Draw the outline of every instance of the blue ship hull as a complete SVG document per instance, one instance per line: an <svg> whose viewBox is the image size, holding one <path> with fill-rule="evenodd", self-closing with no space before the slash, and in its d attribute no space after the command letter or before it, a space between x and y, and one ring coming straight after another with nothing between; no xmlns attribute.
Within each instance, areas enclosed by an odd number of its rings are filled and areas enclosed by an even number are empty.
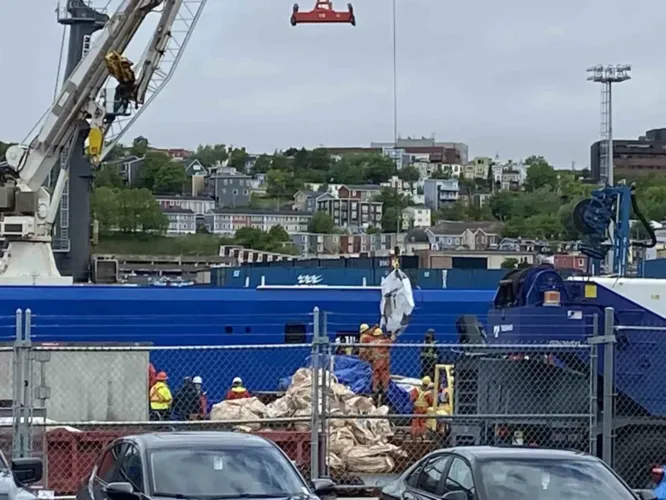
<svg viewBox="0 0 666 500"><path fill-rule="evenodd" d="M378 322L380 293L377 289L338 290L310 289L270 290L209 288L156 288L85 286L65 287L22 287L0 288L0 329L3 339L10 342L15 336L15 309L31 309L33 316L32 338L34 342L92 342L117 343L144 342L159 346L273 345L294 342L294 335L287 339L286 331L303 332L302 343L310 342L313 330L313 309L319 306L322 325L326 311L326 330L332 341L339 334L355 334L360 323ZM280 378L291 376L311 353L308 346L273 348L157 350L150 354L156 369L167 371L175 386L186 376L203 376L212 401L219 401L233 376L241 376L251 390L275 390ZM421 342L427 328L435 328L438 342L452 342L456 340L455 320L462 314L476 314L484 322L495 290L416 290L414 294L416 305L410 326L399 342ZM393 356L393 372L416 377L420 371L417 349L402 349ZM71 367L78 371L85 367Z"/></svg>

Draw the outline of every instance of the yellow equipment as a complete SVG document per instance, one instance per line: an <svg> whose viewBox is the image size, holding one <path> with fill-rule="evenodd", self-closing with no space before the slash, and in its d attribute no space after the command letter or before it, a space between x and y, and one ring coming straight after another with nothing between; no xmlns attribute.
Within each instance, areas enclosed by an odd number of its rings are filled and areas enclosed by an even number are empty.
<svg viewBox="0 0 666 500"><path fill-rule="evenodd" d="M440 416L449 416L453 414L454 376L453 365L447 364L437 364L435 367L434 380L434 388L433 407L428 409L428 414ZM426 424L430 430L443 434L447 432L448 426L447 422L442 422L438 425L436 419L429 419ZM445 388L446 396L443 402L440 401L440 393L444 380L446 380Z"/></svg>

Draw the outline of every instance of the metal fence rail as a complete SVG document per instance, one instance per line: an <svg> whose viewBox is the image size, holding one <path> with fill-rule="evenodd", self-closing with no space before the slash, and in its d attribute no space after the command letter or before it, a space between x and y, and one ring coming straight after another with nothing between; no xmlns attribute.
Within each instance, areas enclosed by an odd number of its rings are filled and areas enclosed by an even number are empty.
<svg viewBox="0 0 666 500"><path fill-rule="evenodd" d="M618 416L614 415L614 385L624 385L624 372L615 373L615 346L618 325L605 323L606 330L599 333L596 319L588 343L538 344L393 344L389 346L329 342L326 314L312 313L314 335L310 343L270 345L202 346L98 345L93 346L40 344L32 342L33 315L27 311L16 316L16 342L0 351L12 369L0 370L0 400L10 401L5 421L0 422L0 447L18 457L37 453L45 459L45 486L60 495L72 495L102 449L116 438L132 434L168 430L233 430L260 434L277 443L309 478L332 477L342 486L355 489L400 472L431 450L452 445L493 445L518 444L586 451L603 456L610 463L619 458ZM205 417L196 418L171 411L155 421L149 405L149 365L168 374L168 384L174 397L187 377L201 376L206 397ZM223 402L234 378L240 376L255 400L241 404ZM422 395L419 390L424 376L431 378L426 413L414 413ZM381 358L380 353L388 356L382 369L365 360ZM435 348L436 356L424 363L423 350Z"/></svg>

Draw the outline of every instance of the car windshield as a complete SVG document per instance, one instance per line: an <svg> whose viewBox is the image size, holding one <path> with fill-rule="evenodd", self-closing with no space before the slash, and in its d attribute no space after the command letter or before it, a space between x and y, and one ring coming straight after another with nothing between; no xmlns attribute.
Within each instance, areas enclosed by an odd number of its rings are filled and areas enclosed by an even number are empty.
<svg viewBox="0 0 666 500"><path fill-rule="evenodd" d="M636 500L631 491L609 470L601 463L591 460L580 460L568 461L548 459L510 460L503 459L481 462L481 480L489 498L497 500Z"/></svg>
<svg viewBox="0 0 666 500"><path fill-rule="evenodd" d="M270 446L239 448L209 449L165 449L153 451L150 455L150 464L153 495L183 498L217 498L245 496L272 496L279 497L301 495L307 491L306 486L289 461L278 450Z"/></svg>

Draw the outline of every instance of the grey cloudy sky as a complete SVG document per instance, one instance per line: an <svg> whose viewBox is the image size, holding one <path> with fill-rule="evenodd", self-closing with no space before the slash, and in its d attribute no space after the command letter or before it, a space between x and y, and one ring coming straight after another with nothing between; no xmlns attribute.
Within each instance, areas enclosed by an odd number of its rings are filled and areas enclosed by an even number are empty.
<svg viewBox="0 0 666 500"><path fill-rule="evenodd" d="M559 167L588 164L590 143L599 135L599 87L585 81L585 68L598 63L632 63L634 80L616 88L616 137L635 137L647 129L666 125L666 61L664 57L666 1L628 2L624 0L560 0L554 3L531 0L398 0L399 129L402 136L436 135L439 140L467 142L471 154L517 159L535 153L544 155ZM291 0L211 0L175 77L126 136L126 140L141 133L158 147L194 147L201 142L244 145L254 153L292 146L345 146L392 140L392 63L391 2L387 0L355 0L358 27L327 25L290 27ZM0 114L0 140L21 140L52 100L61 31L55 20L55 0L11 1L2 4L3 27L0 31L0 87L5 98ZM302 10L309 9L315 0L300 0ZM338 0L335 7L345 8L345 2Z"/></svg>

